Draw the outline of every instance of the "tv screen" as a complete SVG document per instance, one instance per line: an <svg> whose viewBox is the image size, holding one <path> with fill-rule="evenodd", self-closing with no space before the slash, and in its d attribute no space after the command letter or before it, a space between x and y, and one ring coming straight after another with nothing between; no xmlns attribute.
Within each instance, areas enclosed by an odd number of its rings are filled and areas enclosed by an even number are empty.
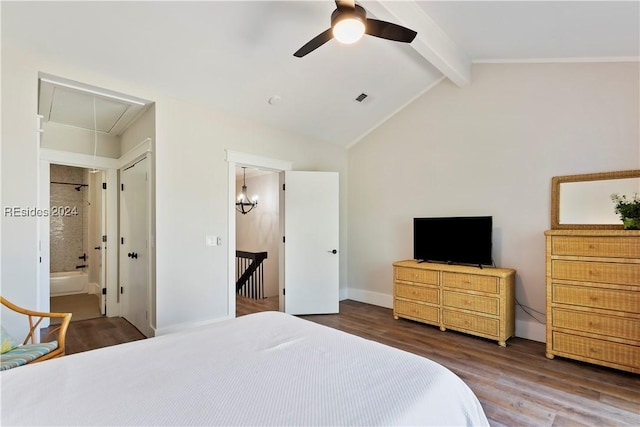
<svg viewBox="0 0 640 427"><path fill-rule="evenodd" d="M428 261L465 264L486 265L492 265L492 216L476 216L469 217L414 218L414 259L421 261Z"/></svg>

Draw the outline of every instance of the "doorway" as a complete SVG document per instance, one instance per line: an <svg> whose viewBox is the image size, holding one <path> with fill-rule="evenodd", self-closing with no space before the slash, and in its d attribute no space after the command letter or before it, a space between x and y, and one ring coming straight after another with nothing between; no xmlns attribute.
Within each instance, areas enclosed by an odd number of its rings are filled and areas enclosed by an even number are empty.
<svg viewBox="0 0 640 427"><path fill-rule="evenodd" d="M279 242L280 230L279 193L278 189L279 179L278 173L239 165L236 169L236 233L235 275L236 287L236 313L246 312L248 307L252 307L251 311L260 310L279 310Z"/></svg>
<svg viewBox="0 0 640 427"><path fill-rule="evenodd" d="M49 206L50 276L50 310L58 312L72 312L74 321L91 319L103 316L107 312L102 292L105 282L104 258L102 248L102 237L105 233L105 213L106 205L102 189L103 177L102 171L59 164L50 164Z"/></svg>
<svg viewBox="0 0 640 427"><path fill-rule="evenodd" d="M338 209L339 189L338 172L320 172L292 171L292 164L289 162L227 150L227 157L229 176L229 255L228 277L229 281L228 308L229 317L236 317L236 284L235 280L236 236L236 166L245 166L278 173L279 213L278 255L279 309L290 314L306 314L337 313L339 297L339 254ZM290 203L285 203L285 181L287 181L287 199ZM293 239L286 239L285 230L292 235ZM295 258L293 254L306 254ZM290 189L289 182L294 184Z"/></svg>

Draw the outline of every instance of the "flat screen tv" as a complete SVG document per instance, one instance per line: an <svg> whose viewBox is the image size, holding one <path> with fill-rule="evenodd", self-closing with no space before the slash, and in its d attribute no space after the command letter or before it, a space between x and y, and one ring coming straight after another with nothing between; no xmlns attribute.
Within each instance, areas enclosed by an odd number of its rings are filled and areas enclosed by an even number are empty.
<svg viewBox="0 0 640 427"><path fill-rule="evenodd" d="M423 262L438 262L462 264L471 264L480 266L492 264L492 216L470 216L468 217L448 217L414 218L414 259Z"/></svg>

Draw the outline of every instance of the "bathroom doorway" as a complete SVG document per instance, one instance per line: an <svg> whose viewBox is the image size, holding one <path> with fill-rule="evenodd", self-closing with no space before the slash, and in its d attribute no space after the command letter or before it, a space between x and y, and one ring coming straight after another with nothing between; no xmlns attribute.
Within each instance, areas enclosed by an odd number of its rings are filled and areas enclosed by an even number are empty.
<svg viewBox="0 0 640 427"><path fill-rule="evenodd" d="M104 213L106 206L103 188L103 171L59 164L50 164L49 210L50 274L50 310L57 312L73 312L73 321L86 320L106 315L106 306L103 291L106 273L102 236L106 235Z"/></svg>

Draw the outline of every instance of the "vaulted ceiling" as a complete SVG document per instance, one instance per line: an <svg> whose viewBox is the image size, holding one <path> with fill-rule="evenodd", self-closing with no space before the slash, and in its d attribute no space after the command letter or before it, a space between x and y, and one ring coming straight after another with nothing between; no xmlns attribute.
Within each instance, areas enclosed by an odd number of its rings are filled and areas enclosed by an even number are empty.
<svg viewBox="0 0 640 427"><path fill-rule="evenodd" d="M301 59L292 54L309 40L329 27L334 1L322 1L76 2L2 2L2 42L78 67L151 88L174 97L232 113L344 147L357 141L445 77L458 86L473 84L472 63L477 62L516 62L637 60L640 55L640 2L632 1L375 1L358 2L368 11L368 16L410 27L419 33L410 45L367 36L353 45L342 45L334 39ZM361 103L355 100L362 93L368 95Z"/></svg>

